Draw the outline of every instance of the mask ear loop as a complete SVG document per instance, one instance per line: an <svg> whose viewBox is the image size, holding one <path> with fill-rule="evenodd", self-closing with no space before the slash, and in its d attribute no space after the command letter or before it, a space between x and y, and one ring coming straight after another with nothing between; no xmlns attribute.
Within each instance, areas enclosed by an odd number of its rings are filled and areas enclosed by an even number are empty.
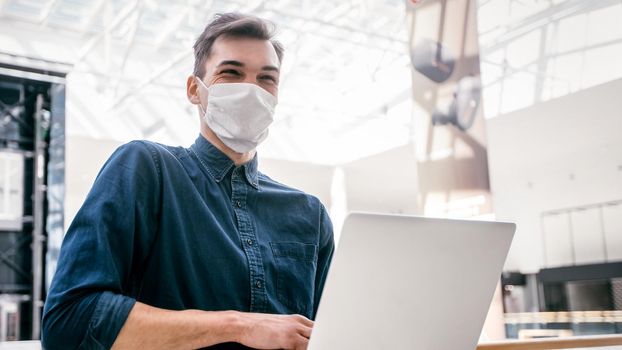
<svg viewBox="0 0 622 350"><path fill-rule="evenodd" d="M208 88L205 84L199 77L195 75L196 80L198 81L200 85L202 85L207 91L208 89ZM199 107L203 115L207 114L206 113L206 110L203 108L201 103L198 103Z"/></svg>

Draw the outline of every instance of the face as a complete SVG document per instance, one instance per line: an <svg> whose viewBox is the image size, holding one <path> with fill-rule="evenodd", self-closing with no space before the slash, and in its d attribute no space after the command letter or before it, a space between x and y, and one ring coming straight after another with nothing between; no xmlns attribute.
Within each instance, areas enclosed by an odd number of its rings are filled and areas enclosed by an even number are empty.
<svg viewBox="0 0 622 350"><path fill-rule="evenodd" d="M233 83L248 83L257 85L276 97L278 93L279 73L279 61L274 48L270 42L265 40L246 38L235 38L219 37L213 44L211 54L204 64L205 74L202 80L208 87L214 84ZM197 83L194 76L189 76L187 82L187 93L189 101L194 104L207 105L207 94L204 88Z"/></svg>

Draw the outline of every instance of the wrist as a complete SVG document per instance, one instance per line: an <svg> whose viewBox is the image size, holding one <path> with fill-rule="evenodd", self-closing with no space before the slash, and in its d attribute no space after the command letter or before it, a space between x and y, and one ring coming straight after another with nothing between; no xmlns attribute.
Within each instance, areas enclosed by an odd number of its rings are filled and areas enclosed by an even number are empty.
<svg viewBox="0 0 622 350"><path fill-rule="evenodd" d="M229 310L230 311L214 311L192 310L180 311L190 315L194 315L195 325L198 329L200 335L198 339L200 339L197 348L201 348L222 343L235 342L240 342L241 338L241 333L243 329L243 316L241 312Z"/></svg>
<svg viewBox="0 0 622 350"><path fill-rule="evenodd" d="M242 337L246 330L246 324L243 312L233 311L223 311L223 331L228 341L239 343L242 343Z"/></svg>

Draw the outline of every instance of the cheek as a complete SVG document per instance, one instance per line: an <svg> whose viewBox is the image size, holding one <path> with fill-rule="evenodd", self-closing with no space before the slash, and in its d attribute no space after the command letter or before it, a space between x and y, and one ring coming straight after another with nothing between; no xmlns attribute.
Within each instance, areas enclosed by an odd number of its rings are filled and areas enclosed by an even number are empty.
<svg viewBox="0 0 622 350"><path fill-rule="evenodd" d="M226 76L219 76L221 77L216 77L211 80L210 81L210 85L212 84L227 83L231 83L238 82L241 78L233 76L232 77Z"/></svg>
<svg viewBox="0 0 622 350"><path fill-rule="evenodd" d="M268 89L268 93L269 91L273 96L278 97L278 86L273 86Z"/></svg>
<svg viewBox="0 0 622 350"><path fill-rule="evenodd" d="M260 84L256 84L263 89L276 97L277 97L278 93L278 85L275 84L259 83Z"/></svg>

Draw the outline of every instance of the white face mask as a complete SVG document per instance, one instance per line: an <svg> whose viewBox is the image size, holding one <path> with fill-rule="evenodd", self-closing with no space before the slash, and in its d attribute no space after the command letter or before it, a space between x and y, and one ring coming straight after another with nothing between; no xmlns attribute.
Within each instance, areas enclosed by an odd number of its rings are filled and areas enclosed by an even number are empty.
<svg viewBox="0 0 622 350"><path fill-rule="evenodd" d="M208 91L208 103L205 111L201 105L199 106L204 114L204 118L207 125L218 137L223 143L238 153L244 153L255 149L268 135L268 129L273 120L274 109L277 103L277 98L257 85L248 83L230 83L214 84L208 87L197 77L198 82Z"/></svg>

